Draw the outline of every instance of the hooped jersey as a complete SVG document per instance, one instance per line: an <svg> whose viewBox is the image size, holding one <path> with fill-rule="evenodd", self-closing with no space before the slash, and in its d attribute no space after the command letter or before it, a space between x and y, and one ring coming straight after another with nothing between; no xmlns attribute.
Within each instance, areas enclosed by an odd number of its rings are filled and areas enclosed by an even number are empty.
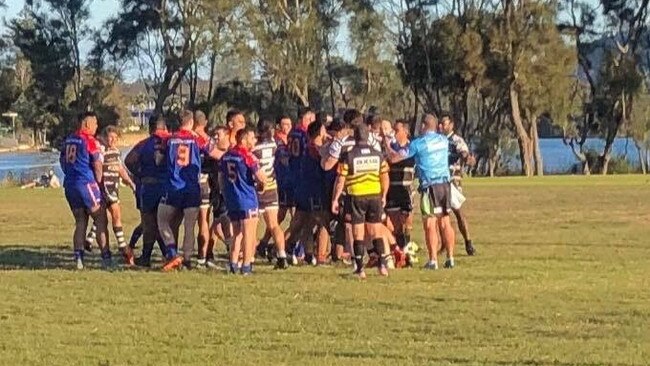
<svg viewBox="0 0 650 366"><path fill-rule="evenodd" d="M259 161L259 167L266 176L266 180L263 191L267 191L276 190L278 185L277 185L275 173L275 159L277 146L273 139L259 142L252 152Z"/></svg>
<svg viewBox="0 0 650 366"><path fill-rule="evenodd" d="M71 186L72 184L83 183L83 184L97 182L94 175L93 162L102 161L102 157L99 144L95 137L84 130L79 130L65 138L62 146L60 156L60 165L65 175L64 186Z"/></svg>
<svg viewBox="0 0 650 366"><path fill-rule="evenodd" d="M120 169L122 165L120 149L106 147L102 145L101 149L103 157L103 171L102 169L103 177L103 182L104 187L116 187L119 185L120 173Z"/></svg>
<svg viewBox="0 0 650 366"><path fill-rule="evenodd" d="M391 187L404 187L410 191L414 180L415 168L415 158L409 158L399 162L389 165L389 178ZM396 142L391 143L391 148L399 154L406 154L409 146L409 141L404 146Z"/></svg>
<svg viewBox="0 0 650 366"><path fill-rule="evenodd" d="M221 169L223 189L222 192L226 203L226 207L229 212L246 211L253 209L257 209L259 205L257 197L255 175L259 168L259 164L256 157L248 150L240 146L236 146L225 153L221 160Z"/></svg>
<svg viewBox="0 0 650 366"><path fill-rule="evenodd" d="M208 141L202 138L192 131L186 130L180 130L172 135L167 143L167 163L169 175L168 186L168 190L177 191L186 189L199 191L199 177L201 170L201 153L208 149Z"/></svg>
<svg viewBox="0 0 650 366"><path fill-rule="evenodd" d="M381 153L377 151L367 144L358 144L348 152L341 155L341 160L338 171L340 176L345 177L345 187L349 195L357 197L364 196L379 195L381 191L380 175L388 172L388 166Z"/></svg>

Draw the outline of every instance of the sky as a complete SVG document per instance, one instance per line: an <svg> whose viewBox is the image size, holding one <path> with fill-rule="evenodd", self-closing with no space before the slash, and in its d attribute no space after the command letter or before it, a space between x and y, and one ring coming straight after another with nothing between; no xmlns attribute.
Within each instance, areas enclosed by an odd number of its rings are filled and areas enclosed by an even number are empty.
<svg viewBox="0 0 650 366"><path fill-rule="evenodd" d="M90 0L90 24L92 28L99 28L105 20L114 15L118 12L120 5L119 0ZM0 10L0 33L5 33L6 29L5 22L13 18L23 9L25 2L24 0L5 0L6 4L6 8ZM91 46L90 42L85 42L88 44L82 44L82 52L85 53L89 51Z"/></svg>

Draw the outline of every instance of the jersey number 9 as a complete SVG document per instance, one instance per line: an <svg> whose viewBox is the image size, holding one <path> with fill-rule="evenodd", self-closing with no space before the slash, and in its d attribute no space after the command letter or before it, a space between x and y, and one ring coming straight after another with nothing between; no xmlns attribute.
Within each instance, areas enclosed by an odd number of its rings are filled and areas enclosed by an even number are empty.
<svg viewBox="0 0 650 366"><path fill-rule="evenodd" d="M177 155L176 164L180 167L186 167L191 163L190 149L188 145L182 144L178 146L177 151Z"/></svg>
<svg viewBox="0 0 650 366"><path fill-rule="evenodd" d="M232 182L234 183L237 180L238 176L236 169L236 164L231 162L228 162L226 166L227 167L227 171L228 179Z"/></svg>
<svg viewBox="0 0 650 366"><path fill-rule="evenodd" d="M77 146L73 144L69 144L71 145L66 145L66 153L65 151L66 158L66 162L70 164L74 164L76 161Z"/></svg>

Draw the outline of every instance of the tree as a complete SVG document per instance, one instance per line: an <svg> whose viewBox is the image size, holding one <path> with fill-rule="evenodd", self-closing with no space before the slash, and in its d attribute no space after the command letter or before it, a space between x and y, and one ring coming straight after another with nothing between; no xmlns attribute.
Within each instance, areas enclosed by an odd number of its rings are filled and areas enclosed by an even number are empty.
<svg viewBox="0 0 650 366"><path fill-rule="evenodd" d="M199 21L205 12L201 2L177 0L122 0L120 14L106 22L108 33L105 40L98 42L95 48L101 48L117 58L135 59L148 90L155 96L155 111L161 113L167 99L175 92L195 60L198 50L202 49L201 38L204 23Z"/></svg>
<svg viewBox="0 0 650 366"><path fill-rule="evenodd" d="M290 2L286 0L250 0L246 2L245 13L246 24L251 36L251 52L264 77L268 82L273 93L281 93L286 92L293 96L303 106L310 106L310 92L315 89L322 66L322 54L323 50L321 32L322 25L317 6L316 0L294 0Z"/></svg>
<svg viewBox="0 0 650 366"><path fill-rule="evenodd" d="M549 3L536 1L522 2L511 0L503 0L497 21L490 37L492 52L499 57L505 67L510 111L510 119L515 131L519 145L522 174L529 176L543 174L543 165L537 129L537 123L541 113L550 113L557 118L565 118L561 115L566 112L568 103L564 100L569 97L568 89L571 85L572 70L574 63L572 59L573 55L564 43L555 25L555 11ZM562 100L553 100L559 96Z"/></svg>

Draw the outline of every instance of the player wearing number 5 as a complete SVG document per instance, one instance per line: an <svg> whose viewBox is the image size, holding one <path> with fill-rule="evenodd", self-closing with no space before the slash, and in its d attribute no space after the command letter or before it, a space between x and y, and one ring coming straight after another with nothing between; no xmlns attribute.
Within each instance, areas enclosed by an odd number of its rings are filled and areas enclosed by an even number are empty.
<svg viewBox="0 0 650 366"><path fill-rule="evenodd" d="M98 125L96 113L86 112L78 117L79 129L65 139L61 150L60 161L61 167L65 175L64 183L65 195L75 220L75 228L73 237L74 253L77 269L83 269L84 244L89 215L92 217L97 227L97 243L100 249L104 266L110 266L110 251L107 244L107 217L105 207L98 183L102 180L103 171L101 154L98 141L94 138Z"/></svg>
<svg viewBox="0 0 650 366"><path fill-rule="evenodd" d="M229 150L223 157L221 162L222 180L221 184L228 214L233 226L235 240L230 249L230 272L235 273L240 271L239 264L239 254L243 246L243 263L240 272L245 275L250 274L252 269L251 265L254 253L259 212L259 204L256 183L263 189L266 179L265 175L260 168L259 162L251 151L255 147L257 140L254 129L248 127L236 132L236 139L237 145Z"/></svg>
<svg viewBox="0 0 650 366"><path fill-rule="evenodd" d="M162 198L158 209L157 220L161 236L167 247L167 263L163 266L163 271L171 271L183 265L190 266L195 239L195 230L201 202L201 190L199 180L201 169L201 154L207 154L217 159L222 155L219 150L213 149L208 140L193 132L194 118L192 111L184 111L181 118L181 125L179 130L171 136L167 142L167 154L168 180L166 186L166 191ZM171 223L180 210L183 214L184 227L183 248L183 257L179 257Z"/></svg>

